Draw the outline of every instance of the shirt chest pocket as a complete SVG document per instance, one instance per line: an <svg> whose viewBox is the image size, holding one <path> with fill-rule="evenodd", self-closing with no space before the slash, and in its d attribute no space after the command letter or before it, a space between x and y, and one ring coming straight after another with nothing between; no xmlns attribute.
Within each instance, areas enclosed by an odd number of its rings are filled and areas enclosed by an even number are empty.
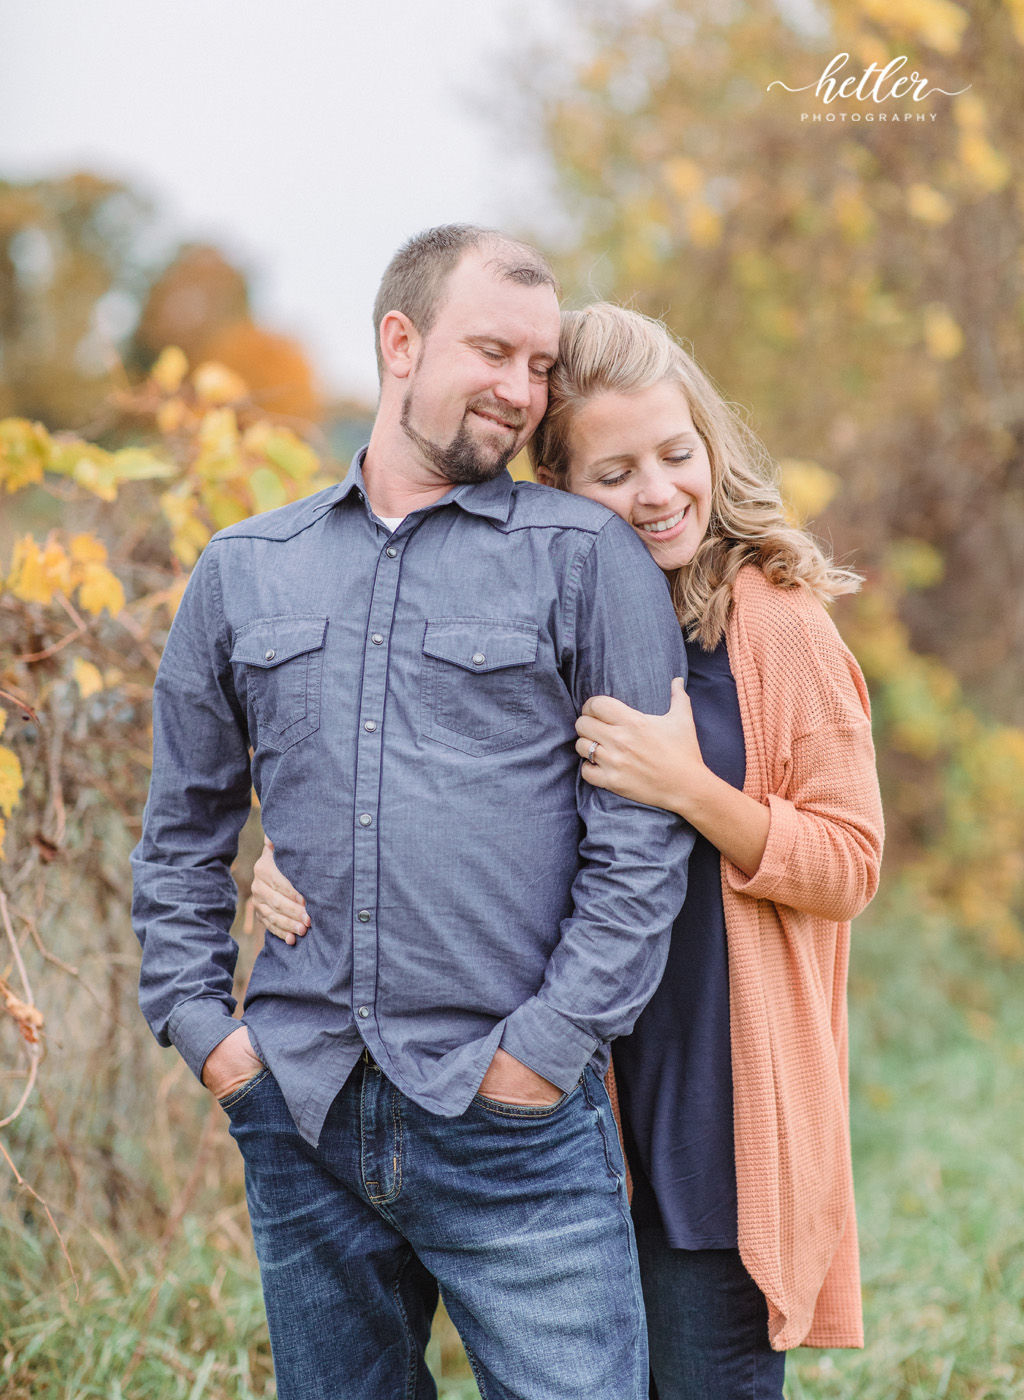
<svg viewBox="0 0 1024 1400"><path fill-rule="evenodd" d="M324 647L328 618L306 615L279 615L256 620L245 627L236 638L231 658L233 666L243 670L253 747L284 751L319 728Z"/></svg>
<svg viewBox="0 0 1024 1400"><path fill-rule="evenodd" d="M466 618L439 618L427 622L422 650L421 729L425 736L472 755L485 755L514 747L526 738L536 717L536 683L535 670L538 647L538 629L535 623Z"/></svg>

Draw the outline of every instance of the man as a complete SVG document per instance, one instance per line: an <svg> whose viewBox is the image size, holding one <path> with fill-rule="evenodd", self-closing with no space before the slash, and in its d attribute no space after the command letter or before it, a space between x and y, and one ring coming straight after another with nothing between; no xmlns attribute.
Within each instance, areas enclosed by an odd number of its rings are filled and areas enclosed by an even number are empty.
<svg viewBox="0 0 1024 1400"><path fill-rule="evenodd" d="M618 1142L602 1079L609 1039L628 1030L661 976L672 919L682 902L690 838L679 819L580 782L573 720L589 695L609 692L644 710L664 712L686 658L663 578L632 529L593 502L512 480L504 469L542 418L560 325L554 276L537 251L488 230L446 225L415 237L391 260L375 304L382 395L371 440L339 487L220 532L200 557L168 640L154 693L154 772L142 839L134 855L136 928L144 948L140 1002L161 1044L173 1043L227 1111L242 1153L281 1399L432 1397L424 1355L439 1285L487 1397L623 1399L646 1396L648 1375L640 1293ZM269 937L252 973L242 1025L231 1019L235 890L229 872L253 782L280 867L306 896L314 931L292 947Z"/></svg>

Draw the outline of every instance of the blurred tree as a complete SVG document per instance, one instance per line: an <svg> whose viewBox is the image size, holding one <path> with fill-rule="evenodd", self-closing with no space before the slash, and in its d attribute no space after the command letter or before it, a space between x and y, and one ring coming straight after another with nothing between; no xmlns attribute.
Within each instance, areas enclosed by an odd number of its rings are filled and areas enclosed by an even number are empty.
<svg viewBox="0 0 1024 1400"><path fill-rule="evenodd" d="M564 52L530 60L531 117L550 155L574 247L562 263L581 300L607 295L667 320L738 400L755 406L757 425L775 453L823 462L844 484L825 525L838 550L870 568L882 566L892 541L917 540L939 551L931 579L899 605L916 647L941 656L975 697L1006 719L1024 722L1024 695L1018 682L1024 614L1010 580L1024 578L1024 196L1010 175L1024 163L1020 92L1024 15L1019 0L981 0L968 8L947 0L819 0L806 4L767 0L655 0L630 7L570 3L579 56L567 71ZM813 88L831 58L849 54L842 76L907 55L903 71L926 74L929 86L964 95L821 103Z"/></svg>
<svg viewBox="0 0 1024 1400"><path fill-rule="evenodd" d="M206 343L203 353L206 358L222 363L236 372L247 382L254 401L268 413L310 421L320 417L321 407L315 384L313 370L302 349L296 341L265 329L248 320L242 320L223 328Z"/></svg>
<svg viewBox="0 0 1024 1400"><path fill-rule="evenodd" d="M141 247L151 224L151 213L139 196L123 185L84 173L63 178L16 184L0 180L0 416L16 412L30 418L40 418L57 427L79 424L88 418L111 390L119 363L115 347L133 326L146 276Z"/></svg>
<svg viewBox="0 0 1024 1400"><path fill-rule="evenodd" d="M149 289L134 340L134 351L146 365L153 362L166 345L178 345L192 363L207 358L206 347L210 340L225 328L249 319L249 300L246 278L213 246L189 244L182 248Z"/></svg>

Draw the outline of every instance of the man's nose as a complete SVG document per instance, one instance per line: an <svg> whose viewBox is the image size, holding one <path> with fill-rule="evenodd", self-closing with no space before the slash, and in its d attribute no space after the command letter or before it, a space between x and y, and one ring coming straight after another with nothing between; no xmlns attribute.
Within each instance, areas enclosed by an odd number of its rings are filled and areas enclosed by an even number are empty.
<svg viewBox="0 0 1024 1400"><path fill-rule="evenodd" d="M505 366L499 383L495 387L496 394L503 402L520 409L527 409L531 402L531 386L529 364L520 364L510 360Z"/></svg>

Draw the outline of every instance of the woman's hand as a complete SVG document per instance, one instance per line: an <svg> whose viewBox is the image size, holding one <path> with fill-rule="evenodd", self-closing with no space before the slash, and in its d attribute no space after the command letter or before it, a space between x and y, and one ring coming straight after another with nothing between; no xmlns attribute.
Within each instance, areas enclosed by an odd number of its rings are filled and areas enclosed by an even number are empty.
<svg viewBox="0 0 1024 1400"><path fill-rule="evenodd" d="M305 935L312 922L305 909L305 900L277 868L273 854L274 844L265 836L264 849L255 865L251 894L255 913L268 930L291 946L295 944L296 938Z"/></svg>
<svg viewBox="0 0 1024 1400"><path fill-rule="evenodd" d="M631 800L680 812L684 817L688 794L699 790L702 777L706 774L688 697L682 679L672 681L671 709L664 715L647 715L607 695L589 698L575 727L579 736L575 750L586 760L596 740L595 761L583 763L582 777L592 785L608 789Z"/></svg>
<svg viewBox="0 0 1024 1400"><path fill-rule="evenodd" d="M575 747L582 759L587 760L595 740L594 761L582 763L582 776L587 782L632 800L679 813L748 877L757 872L766 847L771 821L770 809L722 780L704 764L684 682L678 678L673 680L670 712L661 716L644 714L611 697L601 696L587 700L576 726L579 737Z"/></svg>

